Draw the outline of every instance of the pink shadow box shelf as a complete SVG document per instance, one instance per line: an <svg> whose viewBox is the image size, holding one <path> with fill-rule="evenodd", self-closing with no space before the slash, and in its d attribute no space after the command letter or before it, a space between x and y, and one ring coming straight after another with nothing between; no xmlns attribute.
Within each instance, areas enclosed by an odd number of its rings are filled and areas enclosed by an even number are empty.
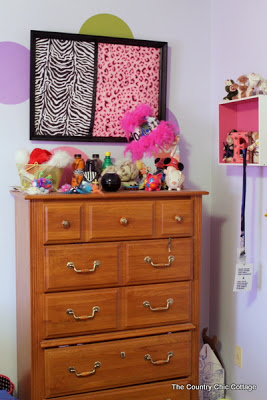
<svg viewBox="0 0 267 400"><path fill-rule="evenodd" d="M263 165L267 165L267 96L261 95L242 99L223 102L219 104L219 164L230 165L239 165L243 162L229 163L222 162L224 152L223 145L226 141L226 137L231 130L235 129L242 132L259 132L259 162L255 164L249 164L254 166Z"/></svg>

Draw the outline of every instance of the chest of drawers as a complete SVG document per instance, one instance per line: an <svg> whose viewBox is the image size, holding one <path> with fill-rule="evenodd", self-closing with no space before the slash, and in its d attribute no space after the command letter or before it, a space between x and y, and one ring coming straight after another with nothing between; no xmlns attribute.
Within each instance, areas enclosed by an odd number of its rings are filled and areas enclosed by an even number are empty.
<svg viewBox="0 0 267 400"><path fill-rule="evenodd" d="M98 195L73 195L57 194L29 196L15 193L16 232L17 296L18 386L20 400L138 400L186 400L199 398L197 391L185 389L187 384L198 384L200 267L201 249L201 219L202 195L208 193L199 191L162 192L124 192Z"/></svg>

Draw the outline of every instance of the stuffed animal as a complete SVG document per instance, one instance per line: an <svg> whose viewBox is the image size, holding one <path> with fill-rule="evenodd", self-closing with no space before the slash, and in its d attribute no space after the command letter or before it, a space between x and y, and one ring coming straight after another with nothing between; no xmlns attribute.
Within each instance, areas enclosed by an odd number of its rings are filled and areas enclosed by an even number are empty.
<svg viewBox="0 0 267 400"><path fill-rule="evenodd" d="M122 185L125 186L136 186L137 184L136 180L139 175L139 170L137 166L129 160L125 160L119 167L117 172L121 179Z"/></svg>
<svg viewBox="0 0 267 400"><path fill-rule="evenodd" d="M249 79L247 75L241 75L237 80L238 86L239 84L238 90L239 88L239 93L241 94L240 98L248 97L252 95L253 91L253 88L251 87Z"/></svg>
<svg viewBox="0 0 267 400"><path fill-rule="evenodd" d="M253 73L251 73L247 75L249 82L249 84L252 89L252 95L262 94L262 89L261 84L262 86L263 79L259 74Z"/></svg>
<svg viewBox="0 0 267 400"><path fill-rule="evenodd" d="M146 175L145 182L145 190L148 191L159 191L161 188L161 174L158 174L154 175L150 173Z"/></svg>
<svg viewBox="0 0 267 400"><path fill-rule="evenodd" d="M233 130L229 132L226 138L226 143L223 143L224 147L223 148L224 152L223 157L223 162L230 163L233 157L234 143L234 141L232 135L233 132L238 132L235 130Z"/></svg>
<svg viewBox="0 0 267 400"><path fill-rule="evenodd" d="M261 90L263 95L266 95L267 93L267 80L265 79L263 79L261 83Z"/></svg>
<svg viewBox="0 0 267 400"><path fill-rule="evenodd" d="M233 99L233 97L237 96L238 94L237 86L234 81L230 79L225 81L225 89L227 93L227 96L224 97L223 100L229 101Z"/></svg>
<svg viewBox="0 0 267 400"><path fill-rule="evenodd" d="M168 190L178 190L176 191L182 190L185 179L185 177L182 171L180 171L172 167L168 167L164 172L166 175L166 183L168 187Z"/></svg>
<svg viewBox="0 0 267 400"><path fill-rule="evenodd" d="M249 151L252 151L253 157L253 163L258 163L259 161L259 133L257 132L253 132L252 134L252 138L253 142L252 143L248 148Z"/></svg>
<svg viewBox="0 0 267 400"><path fill-rule="evenodd" d="M237 81L235 82L231 79L225 80L225 89L228 94L222 99L227 101L232 100L245 98L253 95L262 94L262 93L267 94L267 82L265 85L264 80L260 75L253 73L246 75L245 74L238 77Z"/></svg>

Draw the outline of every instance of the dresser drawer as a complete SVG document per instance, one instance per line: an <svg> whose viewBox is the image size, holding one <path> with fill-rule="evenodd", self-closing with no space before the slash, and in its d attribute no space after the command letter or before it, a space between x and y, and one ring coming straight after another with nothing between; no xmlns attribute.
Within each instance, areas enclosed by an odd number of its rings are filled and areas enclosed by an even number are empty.
<svg viewBox="0 0 267 400"><path fill-rule="evenodd" d="M169 281L182 280L188 280L193 278L193 240L190 238L179 238L181 239L163 240L158 240L136 241L128 242L124 244L125 253L124 270L124 284L137 284Z"/></svg>
<svg viewBox="0 0 267 400"><path fill-rule="evenodd" d="M73 201L63 202L57 201L59 202L44 202L43 208L44 226L44 243L56 243L77 242L81 242L85 241L86 233L85 225L86 217L85 218L86 210L85 203Z"/></svg>
<svg viewBox="0 0 267 400"><path fill-rule="evenodd" d="M170 201L166 200L160 201L157 202L158 228L158 235L162 237L167 237L192 236L193 232L193 203L191 199L186 200L174 200Z"/></svg>
<svg viewBox="0 0 267 400"><path fill-rule="evenodd" d="M118 301L119 289L103 289L77 292L53 293L45 295L45 319L44 324L45 328L45 338L59 337L63 337L81 334L85 334L94 332L115 330L118 329L119 318Z"/></svg>
<svg viewBox="0 0 267 400"><path fill-rule="evenodd" d="M174 378L190 376L191 370L191 332L186 332L177 333L114 341L109 342L59 348L45 350L45 394L47 398L90 391L149 382L154 382ZM125 353L125 357L121 358L121 352Z"/></svg>
<svg viewBox="0 0 267 400"><path fill-rule="evenodd" d="M95 392L88 394L70 396L66 397L54 398L51 400L121 400L190 400L190 390L186 390L186 385L190 382L187 380L176 380L141 385L131 386L126 388L106 390L105 391ZM177 385L176 387L180 389L173 389L173 385Z"/></svg>
<svg viewBox="0 0 267 400"><path fill-rule="evenodd" d="M153 207L154 203L149 201L144 202L136 201L129 201L127 202L99 202L89 206L89 211L91 218L90 239L96 240L97 239L125 239L129 238L142 237L142 238L151 237L153 232Z"/></svg>
<svg viewBox="0 0 267 400"><path fill-rule="evenodd" d="M46 292L53 291L82 289L98 287L117 286L119 283L120 259L119 255L120 243L111 243L80 244L66 245L54 245L46 246L44 252L45 267L44 272L44 283Z"/></svg>
<svg viewBox="0 0 267 400"><path fill-rule="evenodd" d="M122 304L124 305L125 309L123 313L124 319L124 329L133 328L181 323L188 322L191 320L191 281L184 282L138 286L123 288Z"/></svg>

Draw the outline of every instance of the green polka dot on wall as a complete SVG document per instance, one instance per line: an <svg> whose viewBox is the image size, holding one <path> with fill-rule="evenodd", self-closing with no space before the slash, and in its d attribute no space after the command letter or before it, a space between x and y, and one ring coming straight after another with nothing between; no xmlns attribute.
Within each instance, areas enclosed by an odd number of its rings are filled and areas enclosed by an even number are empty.
<svg viewBox="0 0 267 400"><path fill-rule="evenodd" d="M128 25L122 20L118 17L111 14L97 14L90 18L85 21L78 33L83 34L101 36L106 36L126 38L133 38L133 34L130 29Z"/></svg>

